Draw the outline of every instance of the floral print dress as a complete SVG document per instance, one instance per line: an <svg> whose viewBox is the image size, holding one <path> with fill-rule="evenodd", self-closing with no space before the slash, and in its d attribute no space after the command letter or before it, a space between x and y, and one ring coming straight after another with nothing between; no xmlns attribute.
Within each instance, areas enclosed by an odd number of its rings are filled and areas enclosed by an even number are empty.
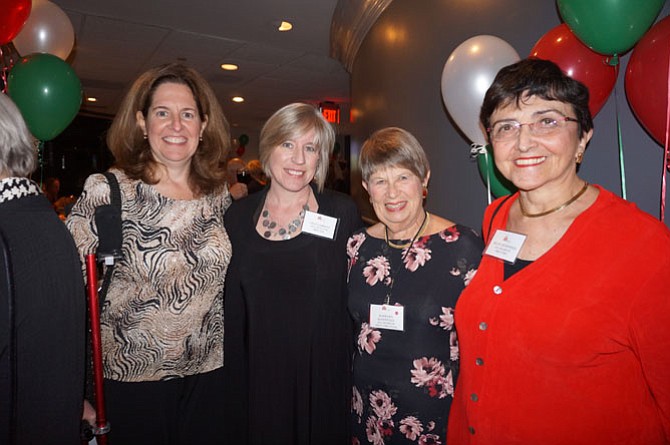
<svg viewBox="0 0 670 445"><path fill-rule="evenodd" d="M454 309L458 296L474 275L480 260L483 244L479 236L469 227L455 225L438 233L418 238L411 246L403 249L391 247L382 239L371 237L364 229L349 237L347 249L349 261L349 308L356 325L357 346L353 363L354 381L351 412L352 418L353 445L372 443L376 445L399 444L445 444L447 419L453 396L454 386L458 372L459 349L454 324ZM404 306L404 331L372 328L370 322L370 304L384 304L390 291L390 305ZM393 244L408 244L410 240L392 240Z"/></svg>

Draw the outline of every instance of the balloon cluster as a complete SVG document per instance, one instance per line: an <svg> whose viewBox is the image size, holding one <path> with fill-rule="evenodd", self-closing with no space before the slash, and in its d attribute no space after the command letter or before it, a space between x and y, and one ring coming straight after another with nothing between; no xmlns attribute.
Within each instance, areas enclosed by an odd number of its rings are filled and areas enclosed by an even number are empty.
<svg viewBox="0 0 670 445"><path fill-rule="evenodd" d="M606 102L616 84L619 56L634 48L627 67L625 86L629 102L637 118L651 135L661 144L665 143L670 111L668 104L668 85L670 81L670 16L651 27L666 0L557 0L558 8L564 23L550 30L535 43L529 56L553 61L569 76L585 84L590 92L589 107L592 115L596 115ZM486 91L500 68L520 60L513 48L503 40L489 35L479 35L464 41L449 55L442 73L442 97L448 112L458 127L473 144L472 151L477 157L480 174L495 197L511 193L515 189L497 170L491 159L492 149L486 142L485 133L479 124L479 110Z"/></svg>
<svg viewBox="0 0 670 445"><path fill-rule="evenodd" d="M666 0L592 0L585 2L578 0L558 0L558 6L561 15L574 34L591 49L601 54L610 54L616 57L632 49L625 76L625 89L629 103L634 113L643 126L661 146L665 143L668 115L668 68L670 60L670 19L666 17L652 27Z"/></svg>
<svg viewBox="0 0 670 445"><path fill-rule="evenodd" d="M80 81L69 64L65 61L72 50L74 43L74 30L68 17L58 6L47 0L5 0L0 22L0 44L1 52L13 50L24 56L9 66L3 62L3 80L6 80L6 92L14 101L21 112L32 134L41 141L51 140L63 131L72 121L78 112L81 105L82 90Z"/></svg>
<svg viewBox="0 0 670 445"><path fill-rule="evenodd" d="M238 139L239 144L236 150L236 154L239 156L243 155L246 149L246 145L248 144L249 140L249 136L245 134L241 134Z"/></svg>

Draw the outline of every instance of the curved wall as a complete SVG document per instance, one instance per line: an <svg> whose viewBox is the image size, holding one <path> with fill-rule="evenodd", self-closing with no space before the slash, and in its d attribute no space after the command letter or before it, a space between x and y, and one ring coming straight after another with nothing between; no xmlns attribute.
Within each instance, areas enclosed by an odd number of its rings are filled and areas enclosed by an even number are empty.
<svg viewBox="0 0 670 445"><path fill-rule="evenodd" d="M477 35L488 34L500 37L514 47L521 57L527 56L536 41L561 21L554 1L500 0L394 0L370 30L360 47L353 66L351 85L353 123L351 127L352 193L367 216L373 216L366 192L362 189L356 159L361 144L372 131L385 126L400 126L414 133L428 153L432 171L427 207L429 211L479 229L483 212L488 200L485 186L479 175L476 163L469 156L469 140L461 134L449 116L442 102L440 83L443 66L450 53L463 41ZM621 196L617 134L617 120L621 123L628 200L635 202L640 208L658 218L660 213L662 147L648 135L634 117L625 97L624 72L630 53L623 56L615 90L594 120L595 133L587 151L580 175L590 182L600 184ZM666 3L658 18L670 15L670 6ZM670 225L670 207L666 207L666 225Z"/></svg>

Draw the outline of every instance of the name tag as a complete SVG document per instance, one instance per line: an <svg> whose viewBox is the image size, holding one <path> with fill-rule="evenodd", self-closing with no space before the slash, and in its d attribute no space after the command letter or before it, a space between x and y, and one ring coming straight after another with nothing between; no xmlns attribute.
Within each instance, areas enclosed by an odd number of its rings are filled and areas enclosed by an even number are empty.
<svg viewBox="0 0 670 445"><path fill-rule="evenodd" d="M384 305L372 304L370 306L370 316L369 325L374 328L400 331L404 330L404 306L383 304Z"/></svg>
<svg viewBox="0 0 670 445"><path fill-rule="evenodd" d="M526 235L516 233L498 229L493 236L486 248L484 254L506 261L513 264L516 260L524 242L526 239Z"/></svg>
<svg viewBox="0 0 670 445"><path fill-rule="evenodd" d="M302 227L302 232L321 237L330 239L334 239L336 234L339 223L339 218L332 217L314 212L310 211L306 211Z"/></svg>

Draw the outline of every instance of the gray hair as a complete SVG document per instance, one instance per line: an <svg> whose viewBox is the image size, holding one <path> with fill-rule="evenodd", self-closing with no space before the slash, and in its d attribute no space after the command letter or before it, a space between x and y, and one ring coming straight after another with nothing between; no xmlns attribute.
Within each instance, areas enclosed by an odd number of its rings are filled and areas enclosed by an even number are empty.
<svg viewBox="0 0 670 445"><path fill-rule="evenodd" d="M0 94L0 175L11 177L14 176L27 177L34 171L37 165L37 152L35 148L35 139L29 131L23 118L19 110L12 100L6 94Z"/></svg>
<svg viewBox="0 0 670 445"><path fill-rule="evenodd" d="M368 182L372 174L379 170L391 167L400 167L408 169L421 180L425 180L430 170L430 166L424 149L413 135L404 129L396 127L388 127L379 130L372 134L363 144L360 156L360 163L363 181Z"/></svg>
<svg viewBox="0 0 670 445"><path fill-rule="evenodd" d="M330 156L334 148L335 136L335 131L330 123L328 123L319 110L310 104L302 103L292 103L278 110L270 117L261 130L259 145L259 157L264 171L270 178L269 159L272 153L279 145L288 140L293 139L313 129L315 133L315 138L314 142L319 152L319 159L314 179L318 190L322 192L328 171Z"/></svg>

